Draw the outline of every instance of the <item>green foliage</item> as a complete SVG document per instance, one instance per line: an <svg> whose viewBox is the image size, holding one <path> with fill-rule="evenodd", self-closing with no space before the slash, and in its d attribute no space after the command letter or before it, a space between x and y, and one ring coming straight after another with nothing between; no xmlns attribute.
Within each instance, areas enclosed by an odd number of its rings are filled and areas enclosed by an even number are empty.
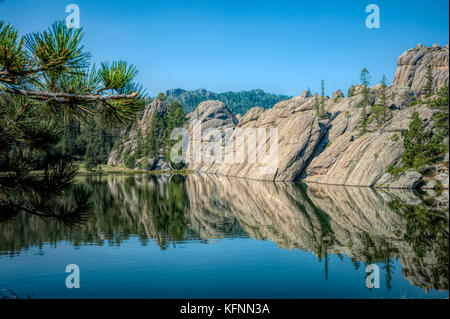
<svg viewBox="0 0 450 319"><path fill-rule="evenodd" d="M367 124L370 124L374 119L376 122L379 129L382 125L385 124L388 119L389 114L388 109L384 106L379 104L377 105L372 105L370 109L370 115Z"/></svg>
<svg viewBox="0 0 450 319"><path fill-rule="evenodd" d="M354 96L354 88L355 87L351 86L348 91L348 97L350 97Z"/></svg>
<svg viewBox="0 0 450 319"><path fill-rule="evenodd" d="M395 176L411 168L419 172L421 172L428 165L437 162L440 156L448 149L448 145L444 144L442 132L434 134L431 130L425 130L423 121L419 116L418 112L413 112L413 118L409 125L409 128L403 132L404 152L402 155L402 166L395 167L392 163L388 168L388 172ZM399 138L396 134L391 137L392 141L397 141ZM442 92L443 96L443 100L445 103L445 90Z"/></svg>
<svg viewBox="0 0 450 319"><path fill-rule="evenodd" d="M449 258L448 215L436 210L430 202L426 200L420 205L412 205L400 202L397 198L389 204L390 209L398 213L405 217L406 224L406 228L404 237L406 241L412 248L420 264L427 264L426 258L429 253L433 255L437 262L432 265L431 271L432 277L430 278L432 286L437 289L448 289L449 263Z"/></svg>
<svg viewBox="0 0 450 319"><path fill-rule="evenodd" d="M422 103L424 102L420 99L416 99L418 98L414 97L409 101L408 106L409 107L413 107L421 103Z"/></svg>
<svg viewBox="0 0 450 319"><path fill-rule="evenodd" d="M399 140L400 138L396 132L395 135L394 133L391 137L391 140L395 142Z"/></svg>
<svg viewBox="0 0 450 319"><path fill-rule="evenodd" d="M132 153L134 154L128 154L125 158L124 163L126 167L131 169L135 167L136 159L136 153Z"/></svg>
<svg viewBox="0 0 450 319"><path fill-rule="evenodd" d="M116 63L103 63L100 71L89 65L90 53L84 51L81 42L84 34L82 29L67 28L64 22L55 22L48 31L29 34L19 39L15 28L0 22L0 75L1 91L11 94L21 95L39 102L41 108L56 118L66 121L70 118L85 119L95 113L99 114L108 121L122 122L131 120L143 106L143 97L142 88L133 81L137 73L133 66L129 66L123 61ZM121 99L118 95L125 95Z"/></svg>
<svg viewBox="0 0 450 319"><path fill-rule="evenodd" d="M96 118L82 126L78 139L83 142L85 147L84 151L83 160L86 163L90 162L95 165L106 163L110 152L114 144L116 138L119 133L120 126L111 126L106 124L98 118Z"/></svg>
<svg viewBox="0 0 450 319"><path fill-rule="evenodd" d="M362 105L362 110L361 108L359 123L360 133L363 134L367 132L368 119L367 108L366 110L366 105Z"/></svg>
<svg viewBox="0 0 450 319"><path fill-rule="evenodd" d="M104 83L102 90L117 90L124 87L135 78L138 72L134 66L128 66L125 61L118 61L120 62L106 63L102 63L99 71L99 75Z"/></svg>
<svg viewBox="0 0 450 319"><path fill-rule="evenodd" d="M171 140L170 137L172 130L177 128L181 128L185 125L186 121L186 115L180 103L178 102L172 102L169 106L167 114L167 158L173 169L180 169L184 167L184 163L176 163L172 162L170 154L171 149L178 140Z"/></svg>
<svg viewBox="0 0 450 319"><path fill-rule="evenodd" d="M180 103L179 102L173 101L167 109L167 112L160 113L155 111L152 116L150 127L147 128L145 137L142 146L138 146L136 152L136 158L147 156L150 158L156 158L162 154L166 154L168 160L174 169L179 169L183 168L184 164L180 163L176 165L170 159L170 148L177 142L170 139L170 135L173 129L184 127L186 120L186 116Z"/></svg>
<svg viewBox="0 0 450 319"><path fill-rule="evenodd" d="M259 106L265 109L271 108L275 104L283 100L291 99L291 96L270 94L259 89L247 91L235 92L214 93L203 89L192 91L186 91L179 89L166 91L166 95L172 100L180 102L185 112L188 113L192 112L197 106L200 103L207 100L218 100L224 102L229 108L233 114L245 114L250 109L256 106Z"/></svg>
<svg viewBox="0 0 450 319"><path fill-rule="evenodd" d="M449 137L449 86L445 86L440 89L438 93L438 97L436 100L432 101L430 106L435 109L438 111L433 115L434 125L437 131L437 134L442 138ZM448 151L448 144L447 149Z"/></svg>
<svg viewBox="0 0 450 319"><path fill-rule="evenodd" d="M78 217L89 209L85 193L81 190L75 190L76 198L70 206L61 205L63 193L69 189L79 166L70 162L87 157L86 165L88 169L105 159L105 155L109 150L102 148L106 145L102 129L84 137L82 132L88 132L92 122L101 122L106 126L116 123L126 123L134 119L143 106L144 94L141 86L133 82L137 72L133 66L129 66L123 61L116 63L103 63L99 71L89 63L90 53L85 52L82 43L83 33L82 29L67 28L65 22L56 22L46 31L33 33L20 37L14 27L0 21L0 168L2 172L0 180L0 207L7 207L11 211L23 211L44 216L50 215L70 220L69 215ZM44 171L41 175L34 175L30 172L40 169ZM12 202L11 194L18 194L17 201Z"/></svg>
<svg viewBox="0 0 450 319"><path fill-rule="evenodd" d="M386 83L387 79L385 75L383 75L381 81L381 92L380 97L381 103L380 103L383 107L387 108L387 102L386 91L387 85Z"/></svg>
<svg viewBox="0 0 450 319"><path fill-rule="evenodd" d="M395 177L396 177L401 173L405 172L407 169L407 168L403 166L399 166L397 167L393 164L391 163L388 167L386 171Z"/></svg>
<svg viewBox="0 0 450 319"><path fill-rule="evenodd" d="M369 86L371 77L369 71L365 68L363 68L362 72L361 70L360 78L361 84L362 84L367 87Z"/></svg>
<svg viewBox="0 0 450 319"><path fill-rule="evenodd" d="M367 107L369 104L368 96L369 92L370 75L369 71L365 68L361 71L360 78L362 86L363 84L363 89L362 91L363 95L363 99L360 104L361 109L362 108L359 122L361 134L363 134L367 132L368 119Z"/></svg>
<svg viewBox="0 0 450 319"><path fill-rule="evenodd" d="M167 97L165 93L161 92L160 92L157 97L157 99L164 103L165 102L167 101Z"/></svg>
<svg viewBox="0 0 450 319"><path fill-rule="evenodd" d="M426 83L424 87L425 96L428 97L430 97L433 93L433 72L431 63L427 66L426 79Z"/></svg>
<svg viewBox="0 0 450 319"><path fill-rule="evenodd" d="M319 113L321 117L325 115L324 107L325 103L325 93L324 80L321 80L321 99Z"/></svg>
<svg viewBox="0 0 450 319"><path fill-rule="evenodd" d="M154 158L161 154L159 153L165 139L167 131L166 117L165 114L161 114L155 111L152 116L151 125L147 128L146 135L144 142L144 146L141 154L138 155L147 155Z"/></svg>
<svg viewBox="0 0 450 319"><path fill-rule="evenodd" d="M418 112L414 112L413 117L408 130L403 131L403 138L405 150L402 157L404 167L409 168L413 168L418 171L422 171L423 167L435 161L437 156L442 153L443 149L442 140L436 135L432 134L431 130L425 130L423 122L419 116Z"/></svg>

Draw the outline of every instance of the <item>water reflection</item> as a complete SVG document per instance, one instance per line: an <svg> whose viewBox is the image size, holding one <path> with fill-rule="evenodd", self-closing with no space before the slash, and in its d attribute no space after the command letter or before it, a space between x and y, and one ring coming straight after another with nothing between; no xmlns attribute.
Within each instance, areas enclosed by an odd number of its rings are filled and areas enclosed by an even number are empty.
<svg viewBox="0 0 450 319"><path fill-rule="evenodd" d="M55 247L59 241L68 241L77 246L88 244L103 245L118 245L132 235L138 235L142 245L146 245L151 239L163 250L182 241L195 240L205 241L230 237L249 237L276 242L279 247L313 252L325 266L324 277L328 276L328 259L330 255L347 256L352 259L355 269L359 268L361 263L379 263L383 264L386 286L390 289L394 258L402 264L402 273L412 284L426 290L431 289L448 290L448 261L449 257L448 200L443 203L410 191L399 190L395 191L376 190L367 188L350 188L292 183L273 183L221 177L190 175L169 177L161 176L110 176L106 177L92 176L80 178L80 183L90 193L93 204L93 214L80 226L75 228L54 220L24 213L18 214L0 222L0 254L13 256L30 247L50 243Z"/></svg>

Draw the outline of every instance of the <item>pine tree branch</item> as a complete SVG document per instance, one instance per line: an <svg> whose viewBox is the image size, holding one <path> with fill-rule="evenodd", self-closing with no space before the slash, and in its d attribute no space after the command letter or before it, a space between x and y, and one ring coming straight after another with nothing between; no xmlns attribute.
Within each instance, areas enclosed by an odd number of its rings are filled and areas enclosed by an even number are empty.
<svg viewBox="0 0 450 319"><path fill-rule="evenodd" d="M15 88L7 88L5 91L9 93L17 94L33 99L47 100L48 99L54 99L58 100L63 99L79 99L84 100L103 101L114 100L133 99L137 97L138 91L130 94L124 94L108 95L104 96L97 94L77 94L61 92L43 92L29 91L21 89Z"/></svg>

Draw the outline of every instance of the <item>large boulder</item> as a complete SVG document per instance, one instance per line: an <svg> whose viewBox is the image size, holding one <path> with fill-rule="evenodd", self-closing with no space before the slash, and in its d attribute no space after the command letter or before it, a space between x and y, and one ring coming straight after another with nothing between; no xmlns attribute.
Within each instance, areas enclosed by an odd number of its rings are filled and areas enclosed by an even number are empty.
<svg viewBox="0 0 450 319"><path fill-rule="evenodd" d="M427 77L426 77L428 65L432 65L433 81L433 92L435 93L443 86L448 85L449 79L449 46L444 46L442 47L436 44L431 47L425 47L420 44L417 46L407 51L400 56L397 63L398 65L393 82L393 85L398 86L410 87L417 95L424 95L424 88L427 82Z"/></svg>

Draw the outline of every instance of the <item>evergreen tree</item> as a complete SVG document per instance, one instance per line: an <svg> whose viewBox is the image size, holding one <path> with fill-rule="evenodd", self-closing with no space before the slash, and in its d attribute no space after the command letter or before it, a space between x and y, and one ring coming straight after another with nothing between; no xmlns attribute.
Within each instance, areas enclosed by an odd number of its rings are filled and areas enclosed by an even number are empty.
<svg viewBox="0 0 450 319"><path fill-rule="evenodd" d="M387 106L387 102L386 91L387 85L386 83L387 79L385 75L383 75L381 81L381 93L380 97L381 103L380 102L381 106L382 106L386 108Z"/></svg>
<svg viewBox="0 0 450 319"><path fill-rule="evenodd" d="M348 91L348 97L350 97L354 96L354 86L351 86Z"/></svg>
<svg viewBox="0 0 450 319"><path fill-rule="evenodd" d="M68 29L64 22L55 22L49 30L20 37L18 31L12 26L0 21L0 167L2 171L0 175L0 212L19 213L24 211L33 214L55 216L71 224L74 218L81 219L90 208L88 194L81 189L74 189L74 203L61 205L62 201L57 199L72 187L72 183L78 167L66 159L61 153L55 152L55 147L63 137L64 126L86 121L94 116L101 118L105 123L132 121L143 106L141 87L133 82L137 72L134 67L124 62L102 63L99 69L89 66L90 53L84 52L81 43L83 36L82 29ZM71 143L64 146L63 152L70 154L75 149ZM44 171L42 175L31 174L31 172L43 166ZM66 140L73 141L72 130L66 130ZM37 153L42 159L39 163L35 160Z"/></svg>
<svg viewBox="0 0 450 319"><path fill-rule="evenodd" d="M322 78L321 83L321 97L320 110L319 110L321 118L325 113L324 109L325 101L325 92L324 81Z"/></svg>
<svg viewBox="0 0 450 319"><path fill-rule="evenodd" d="M185 165L182 163L176 163L172 162L170 155L170 151L173 146L177 141L169 139L173 129L183 127L186 122L186 115L180 103L176 102L172 102L169 106L167 114L167 158L169 162L173 168L178 169L182 168Z"/></svg>
<svg viewBox="0 0 450 319"><path fill-rule="evenodd" d="M147 153L146 155L150 156L151 158L155 158L159 156L159 153L161 145L161 140L164 135L164 122L160 113L155 110L152 116L151 124L147 129L147 133L145 141L145 146Z"/></svg>
<svg viewBox="0 0 450 319"><path fill-rule="evenodd" d="M426 77L426 83L424 87L424 90L426 97L430 97L433 93L433 72L431 63L430 63L427 68Z"/></svg>
<svg viewBox="0 0 450 319"><path fill-rule="evenodd" d="M436 158L437 155L441 154L442 150L442 142L439 136L433 134L431 130L425 130L423 121L419 116L419 112L414 112L412 121L409 125L409 129L404 131L403 134L404 146L405 150L402 156L403 164L405 168L413 168L419 171L426 165L433 162Z"/></svg>
<svg viewBox="0 0 450 319"><path fill-rule="evenodd" d="M444 86L439 90L438 94L438 98L431 103L431 107L439 110L433 115L434 125L436 129L437 133L441 139L448 138L449 134L449 86ZM448 151L448 144L445 145Z"/></svg>
<svg viewBox="0 0 450 319"><path fill-rule="evenodd" d="M361 103L362 111L361 109L360 124L361 133L363 133L364 134L367 130L368 119L367 116L367 107L369 103L368 98L369 91L370 75L369 71L365 68L361 71L360 78L361 84L363 85L363 89L362 91L363 95L363 99Z"/></svg>
<svg viewBox="0 0 450 319"><path fill-rule="evenodd" d="M368 122L369 123L374 119L376 120L378 128L379 128L387 121L389 112L388 111L387 105L386 88L386 78L383 74L381 81L380 99L380 103L372 106L370 112L370 116Z"/></svg>
<svg viewBox="0 0 450 319"><path fill-rule="evenodd" d="M365 68L363 68L362 72L361 70L360 78L361 84L365 86L365 87L369 87L371 77L369 71Z"/></svg>

